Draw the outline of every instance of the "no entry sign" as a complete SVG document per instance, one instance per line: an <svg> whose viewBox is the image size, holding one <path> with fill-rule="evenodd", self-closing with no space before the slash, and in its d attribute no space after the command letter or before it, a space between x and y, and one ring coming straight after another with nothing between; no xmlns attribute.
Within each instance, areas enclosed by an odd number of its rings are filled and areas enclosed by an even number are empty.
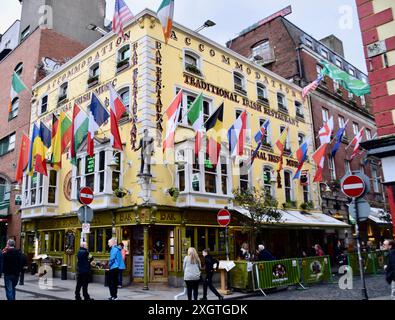
<svg viewBox="0 0 395 320"><path fill-rule="evenodd" d="M219 211L217 215L217 221L219 225L224 227L228 226L231 220L231 215L229 211L225 209L223 209Z"/></svg>
<svg viewBox="0 0 395 320"><path fill-rule="evenodd" d="M85 205L89 205L92 203L94 198L93 194L93 190L91 188L87 187L84 187L80 189L79 195L79 199L80 203L84 204Z"/></svg>
<svg viewBox="0 0 395 320"><path fill-rule="evenodd" d="M350 175L343 180L342 185L342 190L345 195L351 198L356 198L360 197L364 194L366 186L365 181L360 177L356 175Z"/></svg>

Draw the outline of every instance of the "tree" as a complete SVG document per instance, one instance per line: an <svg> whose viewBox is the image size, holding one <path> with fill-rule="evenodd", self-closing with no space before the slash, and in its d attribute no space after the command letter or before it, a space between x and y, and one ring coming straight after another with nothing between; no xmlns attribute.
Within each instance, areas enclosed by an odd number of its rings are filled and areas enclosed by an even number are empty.
<svg viewBox="0 0 395 320"><path fill-rule="evenodd" d="M239 206L248 211L248 215L246 220L242 221L244 229L253 232L255 236L261 232L265 224L278 222L281 218L281 212L277 211L278 205L277 200L273 198L263 189L258 190L255 188L243 190L237 189L233 191L234 197L234 203Z"/></svg>

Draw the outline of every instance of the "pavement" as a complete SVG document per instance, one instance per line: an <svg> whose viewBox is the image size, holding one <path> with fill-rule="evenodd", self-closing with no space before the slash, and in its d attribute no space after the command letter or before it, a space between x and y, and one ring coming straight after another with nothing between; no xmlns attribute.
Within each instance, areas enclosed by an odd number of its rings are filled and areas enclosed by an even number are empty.
<svg viewBox="0 0 395 320"><path fill-rule="evenodd" d="M291 286L287 288L265 291L266 297L260 292L246 293L234 291L231 295L225 296L225 300L234 300L238 299L253 300L362 300L361 282L358 277L353 277L353 290L340 290L336 277L333 282L313 285L304 289L300 286ZM40 283L38 276L33 276L26 273L24 286L17 285L17 300L74 300L75 280L62 280L58 278L53 279L53 283ZM118 289L118 296L119 300L187 300L186 294L183 294L183 288L178 288L170 287L165 284L149 284L149 290L144 290L142 283L134 283L128 286ZM385 281L382 275L366 276L366 285L370 300L389 300L390 287ZM109 296L109 289L100 283L89 283L89 292L92 298L96 300L107 300ZM0 282L0 300L5 300L5 293L3 279ZM208 296L208 300L218 301L218 298L209 291ZM199 287L199 299L202 295L202 286Z"/></svg>

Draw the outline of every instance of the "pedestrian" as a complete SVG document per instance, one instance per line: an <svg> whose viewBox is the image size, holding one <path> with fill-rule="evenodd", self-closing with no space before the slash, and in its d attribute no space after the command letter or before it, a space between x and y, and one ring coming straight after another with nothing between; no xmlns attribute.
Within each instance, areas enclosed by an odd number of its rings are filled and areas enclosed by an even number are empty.
<svg viewBox="0 0 395 320"><path fill-rule="evenodd" d="M249 248L248 243L244 242L241 247L240 251L239 252L239 259L242 260L250 260L251 256L249 250Z"/></svg>
<svg viewBox="0 0 395 320"><path fill-rule="evenodd" d="M206 276L203 282L203 296L200 300L207 300L207 294L208 288L217 296L219 300L223 300L223 295L219 294L215 287L213 285L212 280L214 273L214 269L218 268L219 262L219 261L211 256L210 253L209 249L204 249L202 252L203 256L205 260L205 266Z"/></svg>
<svg viewBox="0 0 395 320"><path fill-rule="evenodd" d="M320 245L318 244L317 243L314 247L316 256L320 256L320 257L325 255L325 254Z"/></svg>
<svg viewBox="0 0 395 320"><path fill-rule="evenodd" d="M386 240L385 239L384 244L385 249L389 251L387 258L387 264L385 267L386 276L386 280L390 285L391 283L391 300L395 300L395 241L393 240Z"/></svg>
<svg viewBox="0 0 395 320"><path fill-rule="evenodd" d="M89 251L88 251L86 242L82 242L79 251L77 255L77 282L75 292L75 299L79 301L82 300L80 293L82 287L84 301L94 300L90 298L88 291L88 287L90 276L92 259L90 259Z"/></svg>
<svg viewBox="0 0 395 320"><path fill-rule="evenodd" d="M24 285L24 276L27 269L28 268L27 257L22 251L21 253L21 270L19 282L19 285Z"/></svg>
<svg viewBox="0 0 395 320"><path fill-rule="evenodd" d="M5 253L3 253L3 264L4 282L5 286L6 296L8 300L15 300L16 296L16 287L18 283L19 277L21 270L21 255L20 251L15 248L15 241L11 239L7 240L7 249Z"/></svg>
<svg viewBox="0 0 395 320"><path fill-rule="evenodd" d="M121 250L118 246L115 238L113 238L108 241L108 245L111 249L110 253L109 266L110 270L109 271L109 282L110 298L107 300L118 300L117 292L118 290L119 271L125 269L125 265L123 261L122 256Z"/></svg>
<svg viewBox="0 0 395 320"><path fill-rule="evenodd" d="M258 261L271 261L276 260L276 259L269 250L265 248L265 246L261 244L262 245L258 245Z"/></svg>
<svg viewBox="0 0 395 320"><path fill-rule="evenodd" d="M126 268L126 250L124 248L124 242L123 244L122 242L118 244L118 246L121 251L122 259L124 263L123 268L124 269L120 268L119 271L118 284L118 288L122 288L123 282L123 272Z"/></svg>
<svg viewBox="0 0 395 320"><path fill-rule="evenodd" d="M198 291L201 274L200 270L201 268L201 262L195 248L191 247L188 250L188 255L184 259L183 263L184 275L184 280L186 284L187 288L187 292L188 300L191 301L192 299L192 292L193 294L194 300L198 300Z"/></svg>

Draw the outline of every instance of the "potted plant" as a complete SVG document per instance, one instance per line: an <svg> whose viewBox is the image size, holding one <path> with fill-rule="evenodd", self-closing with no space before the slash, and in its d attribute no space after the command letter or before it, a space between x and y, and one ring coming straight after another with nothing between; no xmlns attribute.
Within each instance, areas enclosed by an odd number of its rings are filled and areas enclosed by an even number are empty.
<svg viewBox="0 0 395 320"><path fill-rule="evenodd" d="M194 65L190 64L186 64L186 67L185 67L187 71L197 75L200 76L202 76L202 72Z"/></svg>
<svg viewBox="0 0 395 320"><path fill-rule="evenodd" d="M307 210L308 208L308 207L307 203L303 202L300 206L301 209L303 210Z"/></svg>
<svg viewBox="0 0 395 320"><path fill-rule="evenodd" d="M179 195L179 193L180 193L178 188L172 187L168 189L168 190L169 195L174 199L172 200L177 201L177 199Z"/></svg>
<svg viewBox="0 0 395 320"><path fill-rule="evenodd" d="M122 188L118 188L114 190L114 194L117 198L121 198L125 197L128 193L126 189Z"/></svg>

